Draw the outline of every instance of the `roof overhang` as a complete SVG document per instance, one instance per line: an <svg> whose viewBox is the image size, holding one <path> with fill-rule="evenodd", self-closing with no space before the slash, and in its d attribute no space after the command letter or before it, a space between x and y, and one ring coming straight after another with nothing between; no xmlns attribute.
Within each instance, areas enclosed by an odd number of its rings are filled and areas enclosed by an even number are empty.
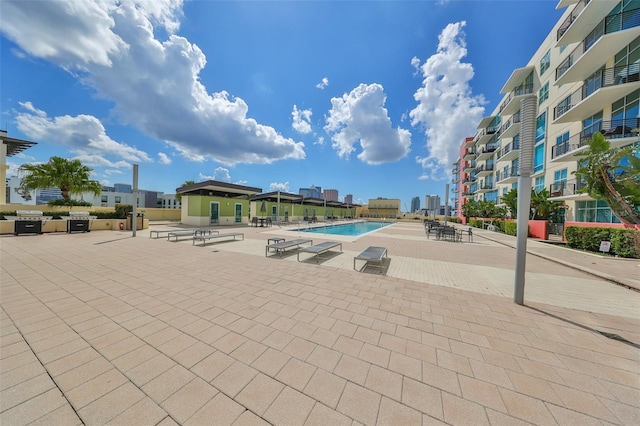
<svg viewBox="0 0 640 426"><path fill-rule="evenodd" d="M506 82L500 92L501 94L505 94L509 93L522 84L525 78L536 68L532 65L520 68L514 70L511 75Z"/></svg>
<svg viewBox="0 0 640 426"><path fill-rule="evenodd" d="M37 144L38 143L14 138L13 138L2 135L0 135L0 140L1 138L3 144L7 145L7 157L15 155Z"/></svg>
<svg viewBox="0 0 640 426"><path fill-rule="evenodd" d="M223 182L211 180L177 188L175 192L185 195L206 195L223 197L228 198L233 198L250 197L262 191L262 188L251 187Z"/></svg>

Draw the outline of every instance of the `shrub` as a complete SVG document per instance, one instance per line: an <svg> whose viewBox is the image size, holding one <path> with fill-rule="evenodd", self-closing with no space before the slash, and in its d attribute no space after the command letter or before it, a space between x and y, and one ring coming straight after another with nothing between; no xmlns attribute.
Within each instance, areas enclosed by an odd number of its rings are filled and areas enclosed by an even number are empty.
<svg viewBox="0 0 640 426"><path fill-rule="evenodd" d="M599 252L601 241L607 241L611 242L610 253L621 257L634 258L640 258L640 231L633 229L601 227L586 227L570 226L565 229L565 238L569 247L592 252Z"/></svg>
<svg viewBox="0 0 640 426"><path fill-rule="evenodd" d="M517 223L515 222L503 222L504 226L504 230L505 234L513 236L517 236Z"/></svg>
<svg viewBox="0 0 640 426"><path fill-rule="evenodd" d="M54 199L56 200L51 200L47 202L47 205L52 206L92 206L92 203L83 200L65 199Z"/></svg>
<svg viewBox="0 0 640 426"><path fill-rule="evenodd" d="M127 214L132 212L133 210L133 206L128 204L116 204L115 208L116 218L121 219L125 219L127 218Z"/></svg>
<svg viewBox="0 0 640 426"><path fill-rule="evenodd" d="M483 221L478 219L470 219L469 221L469 225L476 228L482 228L482 225Z"/></svg>

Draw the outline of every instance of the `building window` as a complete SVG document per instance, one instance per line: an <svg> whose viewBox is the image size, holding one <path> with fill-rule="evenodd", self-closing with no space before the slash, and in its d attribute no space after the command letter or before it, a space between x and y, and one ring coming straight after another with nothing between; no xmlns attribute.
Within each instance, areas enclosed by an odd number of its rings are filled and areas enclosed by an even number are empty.
<svg viewBox="0 0 640 426"><path fill-rule="evenodd" d="M615 223L620 223L620 220L614 215L612 213L607 203L601 200L592 200L588 201L576 201L576 220L579 222Z"/></svg>
<svg viewBox="0 0 640 426"><path fill-rule="evenodd" d="M121 196L115 196L115 202L116 204L120 204L121 202Z"/></svg>
<svg viewBox="0 0 640 426"><path fill-rule="evenodd" d="M542 177L536 177L534 183L534 189L537 193L538 192L542 190L545 189L545 180L544 176L540 176Z"/></svg>
<svg viewBox="0 0 640 426"><path fill-rule="evenodd" d="M101 203L107 203L108 201L108 196L106 195L102 195L101 198Z"/></svg>
<svg viewBox="0 0 640 426"><path fill-rule="evenodd" d="M540 75L543 75L548 68L549 70L550 64L550 50L541 58L540 63Z"/></svg>
<svg viewBox="0 0 640 426"><path fill-rule="evenodd" d="M536 120L536 128L535 141L538 142L542 141L545 137L546 127L546 112L544 112L538 116Z"/></svg>
<svg viewBox="0 0 640 426"><path fill-rule="evenodd" d="M539 98L538 96L539 105L541 104L549 98L549 82L546 82L541 88L539 91Z"/></svg>
<svg viewBox="0 0 640 426"><path fill-rule="evenodd" d="M534 150L534 157L533 172L536 173L542 171L544 167L544 143L541 143L536 146Z"/></svg>

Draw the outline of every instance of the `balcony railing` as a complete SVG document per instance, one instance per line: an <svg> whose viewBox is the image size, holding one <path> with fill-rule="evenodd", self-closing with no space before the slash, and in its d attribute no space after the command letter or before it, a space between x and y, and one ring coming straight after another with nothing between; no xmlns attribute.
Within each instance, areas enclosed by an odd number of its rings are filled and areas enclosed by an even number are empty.
<svg viewBox="0 0 640 426"><path fill-rule="evenodd" d="M520 114L518 113L510 117L502 126L501 133L503 133L507 130L514 124L516 124L520 122Z"/></svg>
<svg viewBox="0 0 640 426"><path fill-rule="evenodd" d="M533 84L524 84L517 87L510 92L508 96L499 107L499 111L502 112L506 107L516 96L520 96L529 94L533 93Z"/></svg>
<svg viewBox="0 0 640 426"><path fill-rule="evenodd" d="M559 118L567 112L573 107L594 93L601 88L613 86L630 82L636 82L640 80L640 63L635 63L628 66L622 66L604 69L592 74L581 87L566 98L554 108L554 119Z"/></svg>
<svg viewBox="0 0 640 426"><path fill-rule="evenodd" d="M557 31L557 41L559 41L562 36L570 27L582 11L591 0L581 0L573 9L570 14L560 26Z"/></svg>
<svg viewBox="0 0 640 426"><path fill-rule="evenodd" d="M493 171L495 166L495 165L490 163L488 164L483 164L476 168L474 171L476 175L479 173L486 171Z"/></svg>
<svg viewBox="0 0 640 426"><path fill-rule="evenodd" d="M570 180L568 181L560 181L552 183L549 187L549 197L557 197L574 195L582 193L579 191L587 185L580 180Z"/></svg>
<svg viewBox="0 0 640 426"><path fill-rule="evenodd" d="M496 172L496 181L499 182L506 179L515 177L519 177L519 172L517 167L515 168L510 168L508 167L500 171Z"/></svg>
<svg viewBox="0 0 640 426"><path fill-rule="evenodd" d="M507 144L501 149L497 152L496 158L500 159L500 158L504 156L513 150L519 150L519 142L510 142Z"/></svg>
<svg viewBox="0 0 640 426"><path fill-rule="evenodd" d="M594 29L568 56L556 69L556 80L560 78L572 65L604 35L640 26L640 9L634 9L608 16L601 21Z"/></svg>
<svg viewBox="0 0 640 426"><path fill-rule="evenodd" d="M607 139L613 139L631 137L639 135L631 130L639 129L640 123L640 118L633 118L631 119L624 119L609 121L603 121L595 122L586 129L568 139L560 144L552 145L552 150L551 159L555 158L576 150L585 145L592 139L594 133L599 132Z"/></svg>
<svg viewBox="0 0 640 426"><path fill-rule="evenodd" d="M491 153L496 151L497 149L498 148L494 145L487 145L485 146L479 150L478 149L477 155L479 156L486 153Z"/></svg>

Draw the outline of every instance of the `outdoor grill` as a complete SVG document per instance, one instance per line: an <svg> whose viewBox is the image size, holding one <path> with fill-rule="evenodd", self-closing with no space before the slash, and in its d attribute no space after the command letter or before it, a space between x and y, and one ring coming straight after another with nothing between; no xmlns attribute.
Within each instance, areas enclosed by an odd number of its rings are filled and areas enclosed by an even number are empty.
<svg viewBox="0 0 640 426"><path fill-rule="evenodd" d="M16 216L6 216L5 218L9 220L14 220L14 235L27 234L42 234L42 224L53 217L49 216L43 216L43 211L31 210L16 210Z"/></svg>
<svg viewBox="0 0 640 426"><path fill-rule="evenodd" d="M61 216L61 218L67 222L67 233L78 232L90 232L90 227L91 221L97 218L97 216L90 216L89 212L83 211L71 211L68 216Z"/></svg>

